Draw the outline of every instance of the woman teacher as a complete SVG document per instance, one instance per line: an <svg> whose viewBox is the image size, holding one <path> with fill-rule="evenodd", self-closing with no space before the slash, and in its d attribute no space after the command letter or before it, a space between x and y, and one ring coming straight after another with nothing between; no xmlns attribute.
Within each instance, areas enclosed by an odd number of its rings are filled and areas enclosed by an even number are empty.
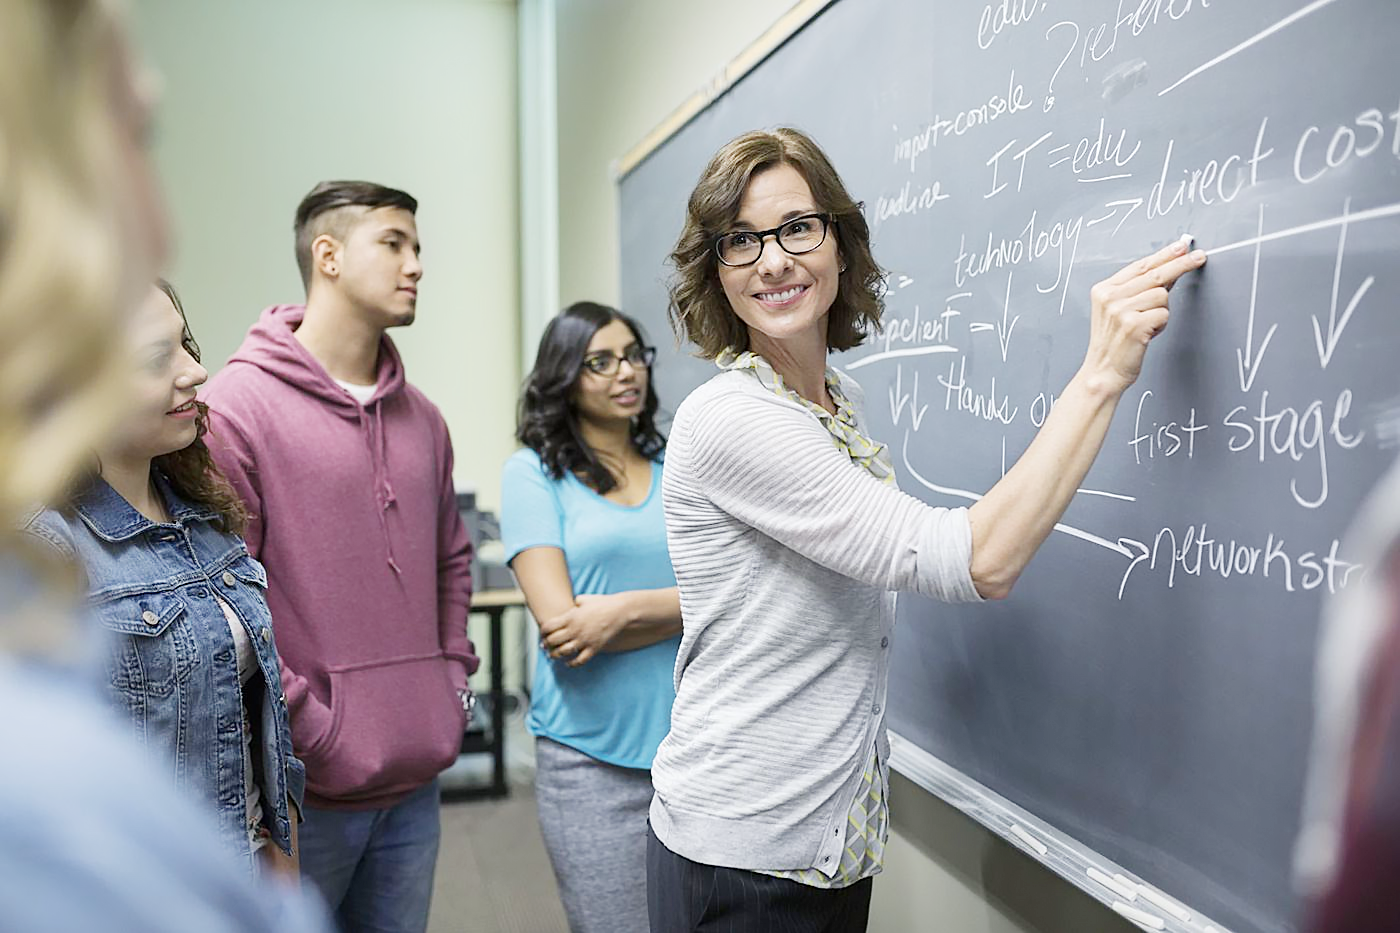
<svg viewBox="0 0 1400 933"><path fill-rule="evenodd" d="M1032 444L1005 477L971 508L934 508L897 490L887 448L866 433L859 385L827 364L828 352L853 348L880 325L882 272L871 254L867 224L824 153L800 131L784 129L741 135L716 153L690 196L684 228L675 250L671 315L677 331L723 370L682 402L671 431L663 491L670 551L680 592L683 623L671 727L654 760L647 890L652 933L704 930L723 918L726 930L858 931L865 930L872 876L879 871L888 828L885 704L895 591L907 590L950 602L1004 598L1067 507L1100 449L1119 399L1138 376L1148 344L1168 323L1168 287L1206 260L1180 241L1094 285L1088 352Z"/></svg>

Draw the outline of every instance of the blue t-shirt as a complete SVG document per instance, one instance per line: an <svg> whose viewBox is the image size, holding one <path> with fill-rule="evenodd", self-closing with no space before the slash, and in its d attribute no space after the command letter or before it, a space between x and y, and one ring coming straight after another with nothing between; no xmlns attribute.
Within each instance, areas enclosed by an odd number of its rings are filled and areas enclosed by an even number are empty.
<svg viewBox="0 0 1400 933"><path fill-rule="evenodd" d="M598 595L677 586L668 553L661 492L662 463L653 463L649 495L639 506L629 507L606 500L570 473L557 481L548 475L534 450L521 449L506 462L502 479L501 531L508 560L531 547L554 547L563 550L575 595ZM673 675L680 636L644 648L620 653L600 653L578 669L553 659L541 648L538 656L528 723L532 732L569 746L599 760L627 768L650 769L657 748L668 731L674 694Z"/></svg>

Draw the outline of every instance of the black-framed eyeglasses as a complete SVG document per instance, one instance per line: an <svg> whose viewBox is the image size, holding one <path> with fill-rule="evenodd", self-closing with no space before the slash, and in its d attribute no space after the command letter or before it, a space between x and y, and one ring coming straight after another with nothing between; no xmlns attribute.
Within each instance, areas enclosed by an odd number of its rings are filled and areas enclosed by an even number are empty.
<svg viewBox="0 0 1400 933"><path fill-rule="evenodd" d="M634 345L626 350L621 358L610 351L602 351L585 356L583 366L589 371L600 376L612 376L618 372L622 360L626 360L634 369L650 367L655 360L656 348Z"/></svg>
<svg viewBox="0 0 1400 933"><path fill-rule="evenodd" d="M824 243L829 225L834 222L829 214L813 213L791 219L776 228L760 231L732 231L718 236L714 241L714 251L721 264L733 267L741 267L755 264L761 256L766 238L772 235L783 250L792 255L798 255L815 250Z"/></svg>

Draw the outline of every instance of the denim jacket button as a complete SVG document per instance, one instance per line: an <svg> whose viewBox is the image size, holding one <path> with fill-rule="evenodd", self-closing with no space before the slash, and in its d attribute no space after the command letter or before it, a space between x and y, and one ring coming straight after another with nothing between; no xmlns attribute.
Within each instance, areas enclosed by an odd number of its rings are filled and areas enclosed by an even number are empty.
<svg viewBox="0 0 1400 933"><path fill-rule="evenodd" d="M271 632L269 628L263 627L260 632L262 640L266 642L270 641L271 637Z"/></svg>
<svg viewBox="0 0 1400 933"><path fill-rule="evenodd" d="M158 624L159 620L154 612L148 610L143 612L141 617L143 622L148 626L155 626Z"/></svg>
<svg viewBox="0 0 1400 933"><path fill-rule="evenodd" d="M226 587L232 587L236 584L236 579L232 573L228 571L225 571L222 576L222 581Z"/></svg>

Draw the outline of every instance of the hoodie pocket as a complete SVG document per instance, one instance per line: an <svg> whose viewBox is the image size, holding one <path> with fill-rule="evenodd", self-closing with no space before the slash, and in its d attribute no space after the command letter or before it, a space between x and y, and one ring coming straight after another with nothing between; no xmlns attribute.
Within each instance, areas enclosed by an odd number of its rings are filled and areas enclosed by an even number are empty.
<svg viewBox="0 0 1400 933"><path fill-rule="evenodd" d="M433 779L454 761L460 749L462 730L460 708L441 651L430 654L330 668L332 722L325 740L306 754L308 788L324 797L342 800L364 799L415 789Z"/></svg>

